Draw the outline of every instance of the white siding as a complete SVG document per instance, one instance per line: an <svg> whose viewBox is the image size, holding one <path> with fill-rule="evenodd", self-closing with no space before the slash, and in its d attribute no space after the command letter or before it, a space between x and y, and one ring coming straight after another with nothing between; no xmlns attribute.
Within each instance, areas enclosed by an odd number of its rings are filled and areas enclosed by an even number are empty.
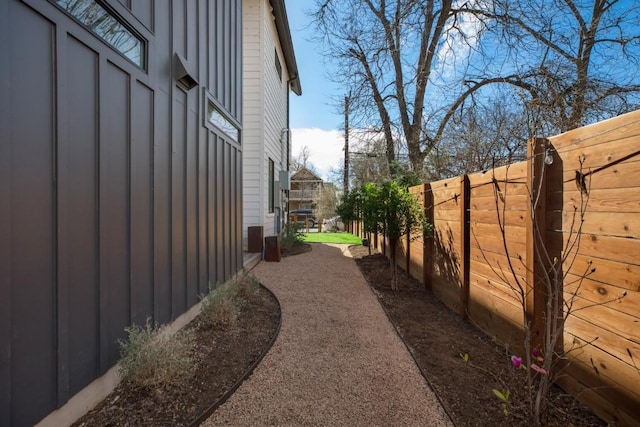
<svg viewBox="0 0 640 427"><path fill-rule="evenodd" d="M244 92L243 99L244 130L243 147L243 209L243 235L246 245L247 227L254 225L263 225L265 236L275 235L275 213L268 213L268 159L274 160L276 182L280 170L286 169L286 145L282 144L282 131L287 128L287 119L288 75L273 16L268 0L244 0L243 25L244 34L243 47ZM282 69L282 79L278 75L275 64L275 51L277 51ZM276 198L280 192L276 186Z"/></svg>
<svg viewBox="0 0 640 427"><path fill-rule="evenodd" d="M247 226L262 225L263 210L261 204L261 190L266 181L262 158L263 149L261 137L264 119L263 108L263 98L262 45L261 41L263 34L261 22L263 4L263 0L244 0L243 5L243 155L243 243L246 249Z"/></svg>

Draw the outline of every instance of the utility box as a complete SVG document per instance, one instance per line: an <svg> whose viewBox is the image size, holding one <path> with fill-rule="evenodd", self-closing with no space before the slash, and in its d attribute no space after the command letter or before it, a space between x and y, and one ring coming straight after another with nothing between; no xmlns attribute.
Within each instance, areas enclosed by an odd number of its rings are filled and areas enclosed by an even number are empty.
<svg viewBox="0 0 640 427"><path fill-rule="evenodd" d="M248 246L247 253L262 253L263 249L263 226L248 226Z"/></svg>
<svg viewBox="0 0 640 427"><path fill-rule="evenodd" d="M265 242L264 260L268 262L280 262L281 256L280 247L279 236L268 236L264 238Z"/></svg>
<svg viewBox="0 0 640 427"><path fill-rule="evenodd" d="M281 190L290 190L291 183L290 185L291 178L290 171L283 170L279 172L279 185Z"/></svg>

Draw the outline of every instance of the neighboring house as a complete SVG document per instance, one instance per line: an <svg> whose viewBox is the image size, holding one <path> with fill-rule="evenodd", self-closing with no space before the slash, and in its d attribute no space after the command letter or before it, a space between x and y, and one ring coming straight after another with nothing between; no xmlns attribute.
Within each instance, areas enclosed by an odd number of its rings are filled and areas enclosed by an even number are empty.
<svg viewBox="0 0 640 427"><path fill-rule="evenodd" d="M288 177L290 145L289 114L289 91L301 96L301 87L287 17L284 0L243 0L243 65L244 81L243 104L243 239L246 248L248 227L262 225L264 236L278 234L286 213L285 192Z"/></svg>
<svg viewBox="0 0 640 427"><path fill-rule="evenodd" d="M291 189L289 193L289 210L304 209L316 209L321 197L324 184L322 179L307 168L303 167L291 176Z"/></svg>
<svg viewBox="0 0 640 427"><path fill-rule="evenodd" d="M242 3L235 0L200 1L63 0L1 0L0 5L0 239L0 425L25 426L35 424L79 393L88 400L75 399L48 418L50 424L66 424L51 419L64 413L74 416L113 385L113 367L119 358L118 340L126 337L125 328L133 323L170 323L196 304L210 285L226 281L242 268L242 57L241 53ZM285 125L278 124L273 133L278 134ZM286 74L281 92L285 97Z"/></svg>

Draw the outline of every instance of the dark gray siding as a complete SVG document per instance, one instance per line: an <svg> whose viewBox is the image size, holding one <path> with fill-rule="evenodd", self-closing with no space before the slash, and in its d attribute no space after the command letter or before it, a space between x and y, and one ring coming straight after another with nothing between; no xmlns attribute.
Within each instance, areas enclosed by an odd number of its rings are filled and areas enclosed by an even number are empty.
<svg viewBox="0 0 640 427"><path fill-rule="evenodd" d="M241 268L241 147L205 125L207 95L218 102L232 119L241 121L241 0L155 0L142 1L112 0L105 2L146 41L149 56L146 70L141 70L46 0L0 0L0 136L0 425L33 425L111 367L119 357L117 340L125 337L124 328L133 323L143 324L148 317L159 323L169 322L190 308L209 287L226 280ZM183 56L200 85L188 91L178 85L172 73L175 52Z"/></svg>

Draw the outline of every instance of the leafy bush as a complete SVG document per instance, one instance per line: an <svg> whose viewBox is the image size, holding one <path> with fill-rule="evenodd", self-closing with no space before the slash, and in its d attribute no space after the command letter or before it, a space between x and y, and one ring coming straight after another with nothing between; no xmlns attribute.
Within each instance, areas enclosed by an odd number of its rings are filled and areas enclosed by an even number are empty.
<svg viewBox="0 0 640 427"><path fill-rule="evenodd" d="M191 357L191 350L194 344L195 336L192 330L183 330L172 336L164 332L164 328L153 326L150 319L147 319L146 326L133 325L125 329L128 335L127 340L119 340L121 357L119 371L123 382L131 382L139 386L149 388L157 388L177 383L184 378L192 374L193 365Z"/></svg>
<svg viewBox="0 0 640 427"><path fill-rule="evenodd" d="M280 234L280 243L281 249L289 249L294 246L299 245L303 243L303 235L300 231L302 226L292 221L285 224Z"/></svg>

